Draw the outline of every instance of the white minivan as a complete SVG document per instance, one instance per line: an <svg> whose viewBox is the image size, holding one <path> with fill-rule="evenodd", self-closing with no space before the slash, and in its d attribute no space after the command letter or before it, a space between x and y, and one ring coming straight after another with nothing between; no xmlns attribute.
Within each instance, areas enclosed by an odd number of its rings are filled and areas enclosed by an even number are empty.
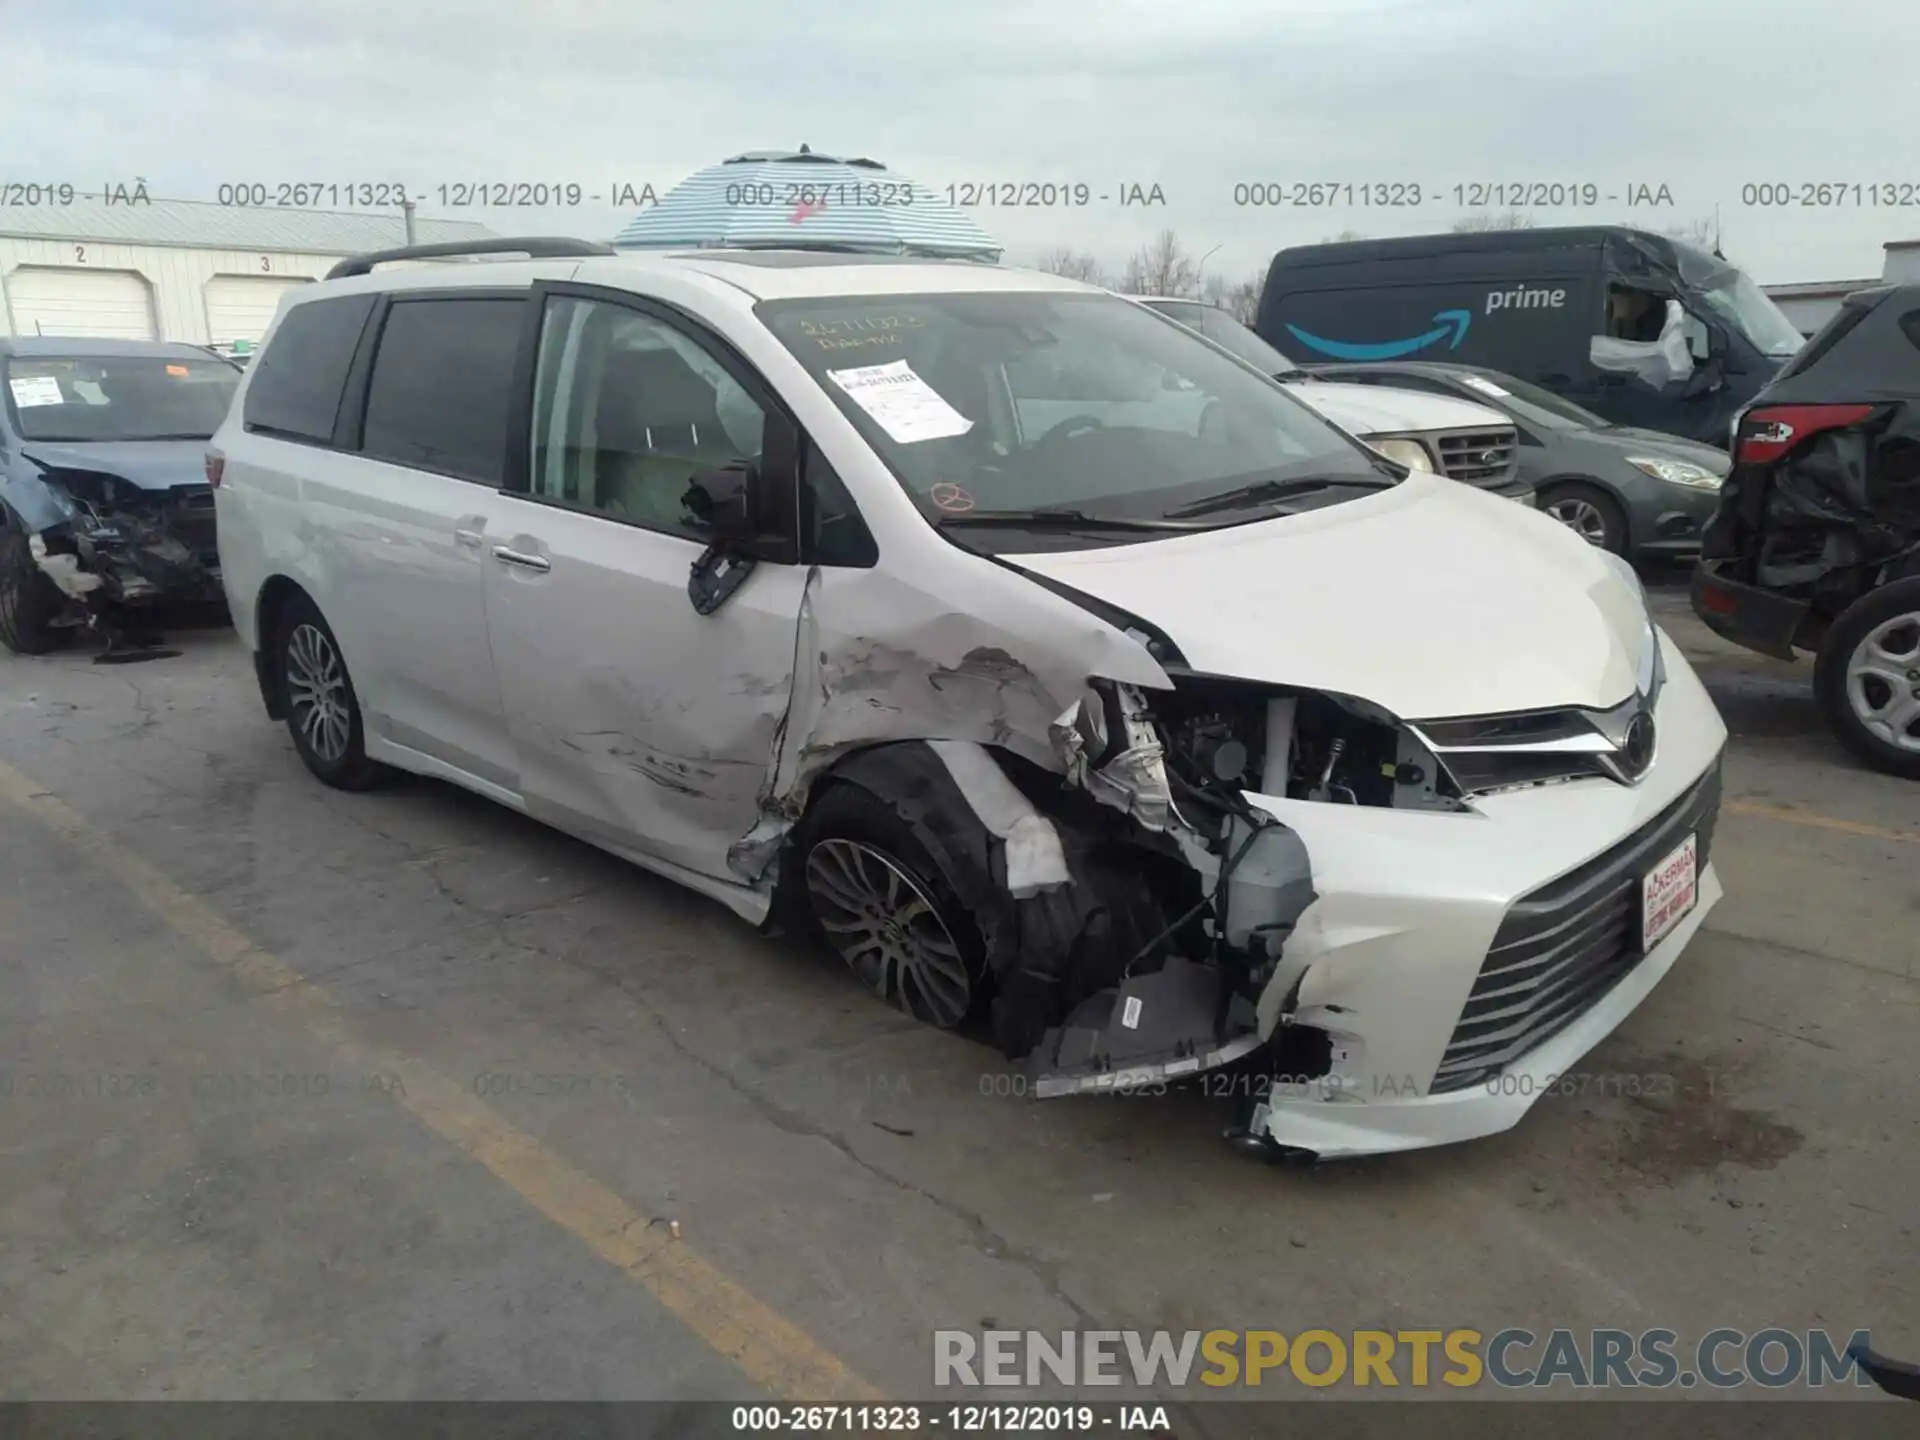
<svg viewBox="0 0 1920 1440"><path fill-rule="evenodd" d="M287 298L209 452L226 589L269 711L320 780L356 790L392 766L460 784L718 898L750 921L822 933L875 994L935 1026L984 1026L1040 1095L1141 1088L1230 1065L1247 1143L1328 1157L1428 1146L1508 1128L1665 975L1721 893L1710 859L1725 727L1627 568L1536 511L1390 460L1327 423L1270 377L1142 305L1056 276L971 262L781 249L622 254L581 241L488 241L465 252L529 257L426 265L455 246L362 256Z"/></svg>

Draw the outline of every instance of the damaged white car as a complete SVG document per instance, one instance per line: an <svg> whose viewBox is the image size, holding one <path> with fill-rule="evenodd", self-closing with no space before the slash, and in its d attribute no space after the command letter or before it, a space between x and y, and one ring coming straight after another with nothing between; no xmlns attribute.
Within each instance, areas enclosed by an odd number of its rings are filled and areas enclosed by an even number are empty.
<svg viewBox="0 0 1920 1440"><path fill-rule="evenodd" d="M1226 1064L1250 1078L1243 1134L1259 1146L1333 1157L1430 1145L1503 1130L1658 983L1721 894L1710 859L1725 727L1625 567L1532 510L1390 461L1329 425L1265 374L1129 301L1053 276L974 263L783 250L618 254L584 242L496 241L527 260L378 268L433 248L357 259L287 300L212 447L226 587L269 708L323 781L361 788L390 766L447 778L717 897L753 922L817 927L876 994L936 1026L983 1022L1041 1095L1130 1088Z"/></svg>

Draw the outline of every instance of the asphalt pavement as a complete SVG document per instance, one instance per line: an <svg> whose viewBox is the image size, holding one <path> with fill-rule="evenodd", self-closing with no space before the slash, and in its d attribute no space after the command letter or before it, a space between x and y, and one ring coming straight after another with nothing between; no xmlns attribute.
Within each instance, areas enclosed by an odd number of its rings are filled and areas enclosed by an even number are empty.
<svg viewBox="0 0 1920 1440"><path fill-rule="evenodd" d="M1374 1161L1302 1168L1254 1162L1221 1143L1230 1101L1195 1093L1038 1101L1015 1093L991 1048L919 1027L866 997L827 955L755 933L716 905L448 785L406 777L365 796L331 792L310 778L261 708L244 651L218 628L176 635L179 659L106 668L83 650L36 660L0 654L0 1398L716 1398L926 1395L935 1329L1479 1327L1871 1329L1886 1349L1920 1356L1920 1095L1914 1084L1920 974L1920 787L1863 771L1827 736L1798 668L1719 644L1667 589L1655 601L1733 730L1716 854L1728 895L1670 977L1582 1069L1665 1080L1546 1097L1512 1133L1468 1145Z"/></svg>

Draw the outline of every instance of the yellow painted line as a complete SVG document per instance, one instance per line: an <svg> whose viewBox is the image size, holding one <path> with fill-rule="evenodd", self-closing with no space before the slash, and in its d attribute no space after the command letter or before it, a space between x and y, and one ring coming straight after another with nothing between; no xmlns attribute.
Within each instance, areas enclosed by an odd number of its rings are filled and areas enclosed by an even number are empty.
<svg viewBox="0 0 1920 1440"><path fill-rule="evenodd" d="M356 1039L335 1000L140 857L91 826L78 813L17 770L0 761L0 801L29 816L114 877L164 922L271 1007L296 1019L360 1071L398 1078L385 1092L434 1132L476 1159L525 1201L638 1283L699 1337L775 1398L801 1400L879 1400L886 1397L835 1355L705 1260L685 1241L637 1213L612 1191L507 1121L503 1116L421 1060Z"/></svg>
<svg viewBox="0 0 1920 1440"><path fill-rule="evenodd" d="M1865 823L1746 801L1729 801L1722 808L1727 811L1785 823L1795 824L1865 837L1907 843L1920 843L1920 833L1898 831Z"/></svg>

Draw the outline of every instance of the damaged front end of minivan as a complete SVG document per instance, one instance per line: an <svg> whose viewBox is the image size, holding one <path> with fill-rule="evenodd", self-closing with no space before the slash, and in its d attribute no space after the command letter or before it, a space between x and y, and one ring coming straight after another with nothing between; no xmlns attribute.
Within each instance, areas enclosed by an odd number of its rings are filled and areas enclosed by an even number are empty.
<svg viewBox="0 0 1920 1440"><path fill-rule="evenodd" d="M977 645L951 660L929 659L965 629L957 617L886 647L821 640L813 604L802 649L819 657L816 673L795 688L807 702L787 716L789 749L813 758L759 833L735 847L735 870L753 876L776 855L795 884L813 814L824 786L854 786L883 803L951 891L989 978L986 1018L997 1046L1025 1069L1025 1090L1040 1097L1130 1091L1234 1064L1307 1085L1328 1075L1345 1043L1327 1029L1294 1022L1305 966L1288 966L1287 939L1317 895L1307 844L1258 800L1272 796L1339 806L1465 811L1458 787L1412 727L1358 698L1199 674L1144 624L1094 605L1103 637L1138 656L1126 680L1093 678L1062 706L1056 689L1003 650ZM1279 976L1292 993L1261 1008Z"/></svg>

